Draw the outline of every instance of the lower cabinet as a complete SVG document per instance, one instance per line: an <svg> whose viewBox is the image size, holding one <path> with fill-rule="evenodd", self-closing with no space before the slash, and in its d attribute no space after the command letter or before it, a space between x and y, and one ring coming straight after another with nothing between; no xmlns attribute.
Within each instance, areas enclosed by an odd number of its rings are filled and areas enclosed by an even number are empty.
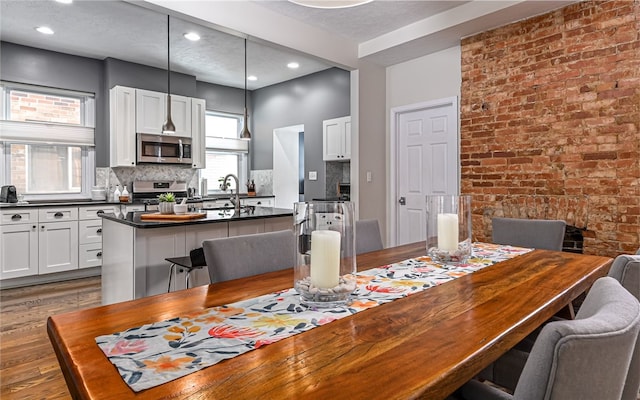
<svg viewBox="0 0 640 400"><path fill-rule="evenodd" d="M285 229L292 229L292 216L281 217L223 222L216 223L147 229L140 229L106 219L103 222L102 298L102 303L106 305L167 292L168 288L170 263L165 258L189 255L190 250L201 247L203 240ZM209 276L207 267L192 273L190 283L192 287L209 284ZM171 291L185 288L185 272L177 268L173 277Z"/></svg>
<svg viewBox="0 0 640 400"><path fill-rule="evenodd" d="M42 274L67 271L78 268L78 228L77 221L40 223L38 239L38 253L39 263L38 274Z"/></svg>
<svg viewBox="0 0 640 400"><path fill-rule="evenodd" d="M24 277L38 274L38 225L31 223L26 224L0 225L0 279L6 279Z"/></svg>
<svg viewBox="0 0 640 400"><path fill-rule="evenodd" d="M34 284L38 275L70 271L100 266L102 262L102 213L120 211L120 205L104 205L71 207L24 207L5 209L0 211L0 280L34 276ZM67 274L60 279L69 279L74 277Z"/></svg>

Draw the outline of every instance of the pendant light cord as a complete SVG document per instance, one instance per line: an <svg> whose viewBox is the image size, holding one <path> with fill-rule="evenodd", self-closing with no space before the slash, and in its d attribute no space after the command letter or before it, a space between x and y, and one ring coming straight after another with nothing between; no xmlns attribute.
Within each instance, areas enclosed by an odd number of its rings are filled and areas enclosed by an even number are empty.
<svg viewBox="0 0 640 400"><path fill-rule="evenodd" d="M168 84L168 88L167 92L169 96L170 94L170 76L171 72L170 65L170 15L167 15L167 57L168 63L167 67L168 71L167 78Z"/></svg>
<svg viewBox="0 0 640 400"><path fill-rule="evenodd" d="M245 37L244 42L244 104L246 110L247 104L247 40Z"/></svg>

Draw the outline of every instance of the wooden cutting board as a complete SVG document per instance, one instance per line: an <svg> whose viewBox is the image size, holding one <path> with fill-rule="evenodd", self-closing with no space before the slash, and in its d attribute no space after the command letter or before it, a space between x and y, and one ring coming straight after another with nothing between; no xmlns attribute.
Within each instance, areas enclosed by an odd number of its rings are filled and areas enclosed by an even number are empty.
<svg viewBox="0 0 640 400"><path fill-rule="evenodd" d="M203 218L208 214L204 213L191 212L184 214L165 214L155 213L141 214L140 217L141 220L189 220Z"/></svg>

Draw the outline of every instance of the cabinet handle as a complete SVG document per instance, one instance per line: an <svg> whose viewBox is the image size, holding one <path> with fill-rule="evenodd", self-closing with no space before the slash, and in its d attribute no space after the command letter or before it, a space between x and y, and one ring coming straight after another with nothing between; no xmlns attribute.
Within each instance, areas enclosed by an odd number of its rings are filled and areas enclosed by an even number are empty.
<svg viewBox="0 0 640 400"><path fill-rule="evenodd" d="M22 216L19 214L14 214L11 218L12 221L17 221L22 219Z"/></svg>
<svg viewBox="0 0 640 400"><path fill-rule="evenodd" d="M102 233L102 229L100 227L99 230L98 228L96 232L99 233L97 234Z"/></svg>
<svg viewBox="0 0 640 400"><path fill-rule="evenodd" d="M102 258L102 252L98 252L96 255L96 257L100 258L101 256Z"/></svg>
<svg viewBox="0 0 640 400"><path fill-rule="evenodd" d="M54 215L55 218L60 218L64 216L65 215L61 212L56 212Z"/></svg>
<svg viewBox="0 0 640 400"><path fill-rule="evenodd" d="M34 225L33 224L32 229L36 229L37 227L38 226Z"/></svg>
<svg viewBox="0 0 640 400"><path fill-rule="evenodd" d="M101 209L97 211L96 214L99 215L103 214L104 212L105 211Z"/></svg>
<svg viewBox="0 0 640 400"><path fill-rule="evenodd" d="M41 229L44 230L45 228L44 224L43 226L42 224Z"/></svg>

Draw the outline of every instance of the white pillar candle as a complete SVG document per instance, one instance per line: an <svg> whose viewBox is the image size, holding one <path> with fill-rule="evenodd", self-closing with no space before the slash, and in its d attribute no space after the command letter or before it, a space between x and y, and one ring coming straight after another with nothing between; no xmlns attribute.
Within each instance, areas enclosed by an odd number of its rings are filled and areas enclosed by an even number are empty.
<svg viewBox="0 0 640 400"><path fill-rule="evenodd" d="M455 251L458 247L458 238L459 234L458 229L458 214L443 213L437 215L437 229L438 249L448 251Z"/></svg>
<svg viewBox="0 0 640 400"><path fill-rule="evenodd" d="M312 285L321 288L332 288L339 285L340 265L340 248L341 236L339 232L327 230L317 230L312 232L311 239L311 263L310 272Z"/></svg>

